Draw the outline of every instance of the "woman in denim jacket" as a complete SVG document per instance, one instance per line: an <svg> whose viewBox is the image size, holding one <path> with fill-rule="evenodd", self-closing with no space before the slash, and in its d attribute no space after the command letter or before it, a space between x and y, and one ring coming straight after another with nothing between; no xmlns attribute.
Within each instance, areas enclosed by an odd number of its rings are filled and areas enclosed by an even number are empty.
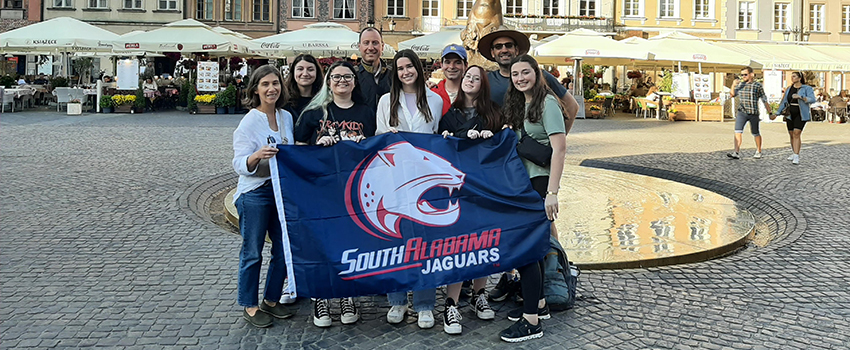
<svg viewBox="0 0 850 350"><path fill-rule="evenodd" d="M782 111L786 107L790 110L790 115L785 117L787 129L789 133L791 146L793 153L787 159L793 162L792 164L798 165L800 161L799 155L801 147L801 134L807 122L811 120L811 110L810 105L816 101L812 87L805 84L805 78L801 72L792 72L792 85L787 88L779 106L777 111Z"/></svg>

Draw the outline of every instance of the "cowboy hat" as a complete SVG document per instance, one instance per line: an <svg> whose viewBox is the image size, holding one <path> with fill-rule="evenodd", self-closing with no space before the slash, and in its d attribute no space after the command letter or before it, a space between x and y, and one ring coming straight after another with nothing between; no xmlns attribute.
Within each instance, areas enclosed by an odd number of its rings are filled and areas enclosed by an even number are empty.
<svg viewBox="0 0 850 350"><path fill-rule="evenodd" d="M479 40L477 49L480 54L490 61L495 61L494 57L492 57L491 50L492 43L495 39L503 37L509 37L516 43L518 50L518 56L528 52L530 48L530 41L526 35L518 31L509 29L504 26L500 26L497 30L487 34Z"/></svg>

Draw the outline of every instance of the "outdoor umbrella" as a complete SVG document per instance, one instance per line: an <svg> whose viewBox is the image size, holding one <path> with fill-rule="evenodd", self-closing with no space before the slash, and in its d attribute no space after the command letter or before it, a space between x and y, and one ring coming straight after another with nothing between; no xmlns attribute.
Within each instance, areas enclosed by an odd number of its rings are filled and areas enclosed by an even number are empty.
<svg viewBox="0 0 850 350"><path fill-rule="evenodd" d="M635 61L635 65L642 66L686 66L690 68L711 68L719 70L732 71L748 66L758 69L762 67L761 63L753 61L749 56L711 44L697 37L675 31L648 39L646 43L632 44L636 49L647 50L655 54L655 60L645 61Z"/></svg>
<svg viewBox="0 0 850 350"><path fill-rule="evenodd" d="M843 60L836 57L832 57L826 52L819 51L812 46L806 46L795 43L787 43L765 42L718 41L713 44L748 56L763 65L763 69L826 71L833 71L845 69L850 69L845 56ZM836 48L830 48L830 52L834 52Z"/></svg>
<svg viewBox="0 0 850 350"><path fill-rule="evenodd" d="M213 30L228 37L237 48L245 48L246 52L258 56L263 56L259 51L259 45L251 40L253 39L248 36L238 32L233 31L223 27L220 26L212 28Z"/></svg>
<svg viewBox="0 0 850 350"><path fill-rule="evenodd" d="M598 32L584 29L577 29L547 43L540 44L534 51L535 55L539 63L563 64L570 63L574 57L582 58L585 63L595 65L622 65L629 64L637 60L649 60L655 56L645 48L632 47L607 37L603 34Z"/></svg>
<svg viewBox="0 0 850 350"><path fill-rule="evenodd" d="M427 59L440 59L444 48L452 43L463 47L463 42L460 38L460 33L466 26L450 26L444 28L440 31L403 41L398 43L399 49L412 49L420 58Z"/></svg>
<svg viewBox="0 0 850 350"><path fill-rule="evenodd" d="M113 42L116 50L125 50L159 52L182 52L186 53L201 52L216 55L244 55L248 53L248 48L235 42L236 37L224 35L213 30L209 26L192 19L186 19L166 24L161 28L145 32L125 34Z"/></svg>
<svg viewBox="0 0 850 350"><path fill-rule="evenodd" d="M360 55L358 45L359 33L353 31L345 25L327 22L323 22L304 26L306 28L252 40L260 46L260 51L274 56L285 57L292 57L302 54L310 54L316 57L349 57L353 55ZM383 53L385 57L395 55L395 50L385 43Z"/></svg>
<svg viewBox="0 0 850 350"><path fill-rule="evenodd" d="M2 33L0 33L0 53L15 52L25 53L30 52L86 52L111 51L113 47L112 41L118 38L117 34L87 23L68 17L59 17Z"/></svg>

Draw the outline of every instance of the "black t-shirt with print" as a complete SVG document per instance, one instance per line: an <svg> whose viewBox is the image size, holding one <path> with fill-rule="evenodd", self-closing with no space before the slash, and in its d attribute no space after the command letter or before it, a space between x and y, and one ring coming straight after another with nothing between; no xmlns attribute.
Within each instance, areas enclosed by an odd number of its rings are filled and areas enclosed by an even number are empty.
<svg viewBox="0 0 850 350"><path fill-rule="evenodd" d="M305 110L294 127L294 133L295 141L314 145L320 136L333 136L337 141L350 140L359 135L370 137L375 135L376 125L376 112L364 104L358 103L347 109L342 109L332 102L328 106L327 120L323 120L323 112L317 109Z"/></svg>

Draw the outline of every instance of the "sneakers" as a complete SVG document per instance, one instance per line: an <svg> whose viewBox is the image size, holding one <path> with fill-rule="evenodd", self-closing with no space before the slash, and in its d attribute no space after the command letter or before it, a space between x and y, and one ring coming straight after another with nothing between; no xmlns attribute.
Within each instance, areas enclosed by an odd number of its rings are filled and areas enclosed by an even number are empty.
<svg viewBox="0 0 850 350"><path fill-rule="evenodd" d="M517 282L512 278L510 278L508 273L504 273L497 284L492 290L489 294L489 298L493 301L500 302L506 300L510 295L512 291L516 290Z"/></svg>
<svg viewBox="0 0 850 350"><path fill-rule="evenodd" d="M296 302L296 298L292 297L290 293L286 292L283 292L282 297L281 295L280 303L287 304L292 304ZM288 279L284 279L284 286L283 288L285 291L288 285Z"/></svg>
<svg viewBox="0 0 850 350"><path fill-rule="evenodd" d="M447 298L445 310L443 315L444 325L444 329L445 333L454 335L462 333L462 326L459 322L462 318L454 302L451 298Z"/></svg>
<svg viewBox="0 0 850 350"><path fill-rule="evenodd" d="M740 155L739 152L730 152L732 153L727 153L727 157L731 158L732 159L740 159Z"/></svg>
<svg viewBox="0 0 850 350"><path fill-rule="evenodd" d="M270 327L273 323L272 317L267 313L258 309L253 317L248 313L246 309L243 309L243 318L251 324L256 327L261 328L265 328Z"/></svg>
<svg viewBox="0 0 850 350"><path fill-rule="evenodd" d="M397 306L392 306L388 312L387 317L387 322L393 324L397 324L403 321L408 309L407 305L395 305Z"/></svg>
<svg viewBox="0 0 850 350"><path fill-rule="evenodd" d="M761 159L762 157L762 153L760 152L755 152L753 156L754 159Z"/></svg>
<svg viewBox="0 0 850 350"><path fill-rule="evenodd" d="M518 308L513 310L508 313L508 319L511 321L517 321L523 318L523 308ZM538 308L538 319L549 319L551 316L549 307L547 303L543 308Z"/></svg>
<svg viewBox="0 0 850 350"><path fill-rule="evenodd" d="M352 324L358 321L360 316L359 314L353 298L349 297L340 299L340 303L341 315L340 319L342 324Z"/></svg>
<svg viewBox="0 0 850 350"><path fill-rule="evenodd" d="M283 319L293 316L293 312L287 308L287 307L280 303L276 303L276 306L270 306L264 301L260 303L259 308L262 311L276 318Z"/></svg>
<svg viewBox="0 0 850 350"><path fill-rule="evenodd" d="M800 158L798 154L794 154L792 160L791 159L792 164L797 165L799 165L800 161Z"/></svg>
<svg viewBox="0 0 850 350"><path fill-rule="evenodd" d="M792 152L792 154L788 156L786 160L791 161L793 160L796 154L793 154Z"/></svg>
<svg viewBox="0 0 850 350"><path fill-rule="evenodd" d="M514 343L542 337L543 332L540 320L537 325L532 325L524 318L521 319L508 328L500 332L499 337L505 341Z"/></svg>
<svg viewBox="0 0 850 350"><path fill-rule="evenodd" d="M324 328L331 326L332 320L330 316L329 306L329 299L314 299L313 323L315 326Z"/></svg>
<svg viewBox="0 0 850 350"><path fill-rule="evenodd" d="M474 297L474 307L477 317L482 320L491 320L495 318L495 312L491 308L487 300L487 295L486 291L482 288Z"/></svg>
<svg viewBox="0 0 850 350"><path fill-rule="evenodd" d="M474 295L474 291L472 287L472 281L464 281L462 285L461 294L461 296L471 297Z"/></svg>
<svg viewBox="0 0 850 350"><path fill-rule="evenodd" d="M421 329L425 329L432 328L435 323L433 314L431 310L427 310L418 312L418 325Z"/></svg>

